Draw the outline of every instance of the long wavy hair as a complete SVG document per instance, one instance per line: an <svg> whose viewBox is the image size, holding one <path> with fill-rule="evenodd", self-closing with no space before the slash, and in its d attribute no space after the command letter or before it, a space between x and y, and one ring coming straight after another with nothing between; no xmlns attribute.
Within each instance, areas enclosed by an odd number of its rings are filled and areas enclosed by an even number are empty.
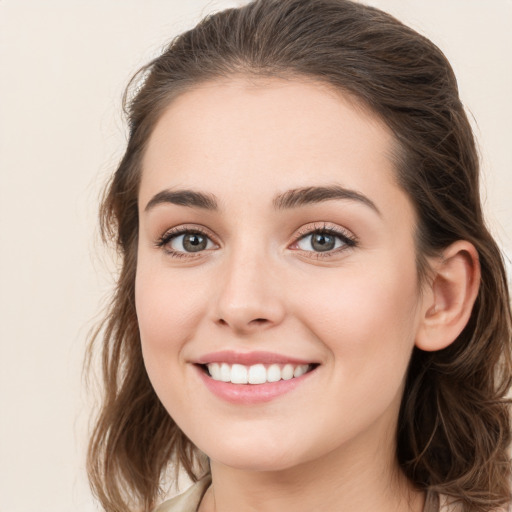
<svg viewBox="0 0 512 512"><path fill-rule="evenodd" d="M101 350L104 396L88 449L88 473L93 490L107 512L148 511L154 507L162 491L163 478L170 466L183 468L194 481L209 470L205 460L160 404L147 376L142 357L134 297L138 228L138 194L142 157L156 123L173 98L199 83L240 74L251 76L307 78L326 83L353 96L387 124L396 138L396 178L416 208L418 221L416 237L418 275L423 278L428 272L427 259L460 238L470 241L478 251L482 275L479 293L467 326L453 344L438 352L413 351L400 412L397 435L397 458L404 473L418 488L434 490L458 499L466 512L485 512L510 502L511 465L507 451L511 438L508 392L511 384L511 313L505 272L500 251L485 225L479 195L479 161L472 132L459 96L455 76L444 54L431 42L383 11L346 0L257 0L245 6L216 13L173 40L161 55L136 74L125 94L125 111L130 129L126 151L105 192L101 209L102 236L117 247L122 263L115 292L102 324L91 341L87 354Z"/></svg>

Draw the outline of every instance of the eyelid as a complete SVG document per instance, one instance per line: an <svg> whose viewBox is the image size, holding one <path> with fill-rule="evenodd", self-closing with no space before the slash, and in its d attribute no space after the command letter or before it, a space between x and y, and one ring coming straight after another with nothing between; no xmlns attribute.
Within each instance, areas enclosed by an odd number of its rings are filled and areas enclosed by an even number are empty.
<svg viewBox="0 0 512 512"><path fill-rule="evenodd" d="M193 252L179 251L167 248L166 245L170 243L174 239L185 234L199 234L206 237L216 246L215 249L219 247L218 243L215 239L216 237L208 230L203 226L191 224L182 225L176 226L166 230L155 242L155 246L158 248L164 249L167 254L174 257L197 257L208 251L214 250L212 249L206 249L195 253Z"/></svg>
<svg viewBox="0 0 512 512"><path fill-rule="evenodd" d="M336 224L330 222L324 221L319 222L314 222L306 224L300 227L296 232L293 239L297 240L306 235L316 232L323 232L332 233L336 235L339 235L350 240L356 241L356 237L352 232L345 228Z"/></svg>
<svg viewBox="0 0 512 512"><path fill-rule="evenodd" d="M319 258L329 257L340 253L357 246L359 242L356 236L350 231L336 224L328 223L330 222L316 222L302 226L294 235L292 243L287 247L291 248L301 240L316 233L324 233L332 235L342 240L343 246L332 250L323 252L315 251L308 251L298 248L291 249Z"/></svg>
<svg viewBox="0 0 512 512"><path fill-rule="evenodd" d="M323 221L321 222L314 222L300 227L293 236L293 240L288 246L289 249L307 254L316 258L320 258L329 257L341 253L358 245L358 239L353 233L339 225ZM212 250L218 249L220 245L217 241L215 235L209 230L203 226L194 224L186 224L176 226L166 230L154 243L157 248L164 249L167 254L173 257L198 257ZM332 235L339 238L343 243L342 247L337 248L323 252L317 251L310 251L299 248L293 248L293 246L302 239L316 233L324 233ZM180 251L165 247L173 240L181 235L193 233L199 234L208 238L216 247L195 252Z"/></svg>

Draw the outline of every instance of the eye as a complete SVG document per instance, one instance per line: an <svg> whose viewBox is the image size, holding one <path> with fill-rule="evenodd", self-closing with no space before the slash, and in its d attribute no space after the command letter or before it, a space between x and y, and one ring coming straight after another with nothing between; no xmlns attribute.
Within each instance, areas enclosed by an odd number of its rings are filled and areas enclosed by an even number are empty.
<svg viewBox="0 0 512 512"><path fill-rule="evenodd" d="M167 244L174 250L182 252L197 252L202 251L208 248L211 248L212 244L211 240L209 240L207 236L199 233L186 233L173 237Z"/></svg>
<svg viewBox="0 0 512 512"><path fill-rule="evenodd" d="M323 232L315 232L301 238L297 243L297 245L301 250L321 252L331 251L340 247L343 245L342 239L332 234Z"/></svg>
<svg viewBox="0 0 512 512"><path fill-rule="evenodd" d="M216 244L212 241L208 235L197 229L179 229L167 231L158 241L156 246L163 247L170 255L182 255L201 252L207 250L217 248Z"/></svg>
<svg viewBox="0 0 512 512"><path fill-rule="evenodd" d="M316 228L307 227L301 231L293 245L289 248L308 252L315 253L319 256L325 253L325 256L338 252L357 245L355 238L347 233L341 231L341 228L328 228L324 226L320 228Z"/></svg>

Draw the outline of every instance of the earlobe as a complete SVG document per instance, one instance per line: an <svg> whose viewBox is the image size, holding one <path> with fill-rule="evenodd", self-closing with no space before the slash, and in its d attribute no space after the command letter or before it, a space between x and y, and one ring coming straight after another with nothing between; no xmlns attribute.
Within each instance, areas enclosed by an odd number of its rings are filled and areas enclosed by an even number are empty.
<svg viewBox="0 0 512 512"><path fill-rule="evenodd" d="M480 282L480 268L478 254L475 248L470 242L461 240L454 243L445 249L442 254L431 263L433 275L428 287L425 291L422 315L416 338L416 346L420 349L427 351L436 351L447 347L459 336L469 320L474 303L478 294Z"/></svg>

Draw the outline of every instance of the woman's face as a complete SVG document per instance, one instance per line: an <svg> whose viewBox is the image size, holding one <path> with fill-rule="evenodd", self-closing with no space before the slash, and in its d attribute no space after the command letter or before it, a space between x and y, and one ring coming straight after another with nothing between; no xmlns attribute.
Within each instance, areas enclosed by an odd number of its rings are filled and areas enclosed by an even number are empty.
<svg viewBox="0 0 512 512"><path fill-rule="evenodd" d="M370 458L384 445L392 449L404 378L422 316L422 303L415 263L415 217L410 200L395 182L391 157L393 137L383 124L339 93L311 81L235 79L201 85L175 99L158 122L145 153L139 199L140 229L136 283L136 304L144 358L149 377L161 401L183 432L216 463L238 468L261 470L285 469L335 454L366 453Z"/></svg>

